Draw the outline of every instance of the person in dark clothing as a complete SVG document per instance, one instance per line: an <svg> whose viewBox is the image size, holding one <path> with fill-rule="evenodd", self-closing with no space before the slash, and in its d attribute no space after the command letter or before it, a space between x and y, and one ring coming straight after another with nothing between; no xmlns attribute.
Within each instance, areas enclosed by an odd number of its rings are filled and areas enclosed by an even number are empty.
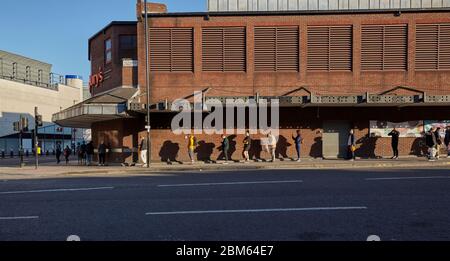
<svg viewBox="0 0 450 261"><path fill-rule="evenodd" d="M430 129L425 135L425 143L428 149L428 159L431 161L435 159L435 147L437 143L436 138L436 137L434 134L434 129Z"/></svg>
<svg viewBox="0 0 450 261"><path fill-rule="evenodd" d="M94 147L92 141L90 141L86 146L86 150L87 164L90 165L92 164L92 161L94 153Z"/></svg>
<svg viewBox="0 0 450 261"><path fill-rule="evenodd" d="M300 162L301 160L301 144L303 143L303 139L301 135L301 131L297 129L296 136L293 135L292 138L294 140L297 154L297 162Z"/></svg>
<svg viewBox="0 0 450 261"><path fill-rule="evenodd" d="M243 145L244 143L244 148L243 155L245 159L245 162L249 162L250 160L249 152L251 148L252 139L251 138L250 133L248 130L246 133L246 137L244 138Z"/></svg>
<svg viewBox="0 0 450 261"><path fill-rule="evenodd" d="M446 147L448 154L449 157L450 155L450 126L447 126L445 133L444 143Z"/></svg>
<svg viewBox="0 0 450 261"><path fill-rule="evenodd" d="M225 164L227 164L229 159L228 157L229 145L230 145L229 142L228 138L225 135L221 138L223 138L222 143L222 151L224 155L225 159Z"/></svg>
<svg viewBox="0 0 450 261"><path fill-rule="evenodd" d="M86 165L86 150L87 150L85 142L83 141L81 146L80 147L81 161L81 165Z"/></svg>
<svg viewBox="0 0 450 261"><path fill-rule="evenodd" d="M105 143L102 141L100 145L98 147L99 166L105 166L106 160L106 151L107 149Z"/></svg>
<svg viewBox="0 0 450 261"><path fill-rule="evenodd" d="M435 148L436 146L436 152L435 156L438 160L440 157L440 150L443 143L441 139L441 128L437 127L434 133L436 139L436 143Z"/></svg>
<svg viewBox="0 0 450 261"><path fill-rule="evenodd" d="M62 152L61 144L59 142L56 146L56 150L55 154L56 156L57 164L60 164L61 159L60 161L60 159Z"/></svg>
<svg viewBox="0 0 450 261"><path fill-rule="evenodd" d="M356 157L355 153L356 149L356 141L355 137L354 132L355 131L351 130L348 137L348 156L349 160L354 161Z"/></svg>
<svg viewBox="0 0 450 261"><path fill-rule="evenodd" d="M66 146L66 149L65 147L63 154L64 152L64 155L66 164L67 166L69 162L69 158L72 152L70 148L68 147L70 146Z"/></svg>
<svg viewBox="0 0 450 261"><path fill-rule="evenodd" d="M391 143L393 151L394 157L393 155L392 159L398 159L399 157L399 153L398 148L399 142L400 132L395 129L397 128L394 128L388 135L392 137Z"/></svg>

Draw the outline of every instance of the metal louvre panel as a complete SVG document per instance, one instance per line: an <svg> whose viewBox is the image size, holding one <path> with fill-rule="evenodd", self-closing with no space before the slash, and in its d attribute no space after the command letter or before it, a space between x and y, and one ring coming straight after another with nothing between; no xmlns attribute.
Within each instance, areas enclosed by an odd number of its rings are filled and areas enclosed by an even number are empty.
<svg viewBox="0 0 450 261"><path fill-rule="evenodd" d="M246 32L244 27L226 27L224 28L204 28L202 32L203 38L202 48L203 52L203 71L237 72L246 72Z"/></svg>
<svg viewBox="0 0 450 261"><path fill-rule="evenodd" d="M299 72L299 31L298 27L257 27L255 30L255 71L294 71Z"/></svg>
<svg viewBox="0 0 450 261"><path fill-rule="evenodd" d="M340 26L338 27L330 27L330 41L329 39L330 46L330 52L329 50L330 58L329 71L352 71L352 64L353 38L353 33L352 26Z"/></svg>
<svg viewBox="0 0 450 261"><path fill-rule="evenodd" d="M361 70L365 71L370 70L383 70L383 41L384 31L382 26L362 26L361 45Z"/></svg>
<svg viewBox="0 0 450 261"><path fill-rule="evenodd" d="M330 45L329 40L329 35L330 27L308 27L308 38L307 42L308 54L308 62L307 69L311 71L327 71L330 69L329 64L329 58L330 54L329 45Z"/></svg>
<svg viewBox="0 0 450 261"><path fill-rule="evenodd" d="M439 64L438 66L440 70L450 70L450 24L442 24L440 25L439 36Z"/></svg>
<svg viewBox="0 0 450 261"><path fill-rule="evenodd" d="M383 70L407 70L407 25L401 25L399 26L384 26L384 59Z"/></svg>
<svg viewBox="0 0 450 261"><path fill-rule="evenodd" d="M352 71L352 26L320 26L308 28L308 71Z"/></svg>
<svg viewBox="0 0 450 261"><path fill-rule="evenodd" d="M277 58L276 62L277 66L276 71L299 71L299 31L298 27L277 27L277 50L276 54Z"/></svg>
<svg viewBox="0 0 450 261"><path fill-rule="evenodd" d="M439 39L439 25L416 25L416 70L434 70L438 69L438 61Z"/></svg>
<svg viewBox="0 0 450 261"><path fill-rule="evenodd" d="M276 29L267 27L260 27L255 29L255 55L255 71L276 71Z"/></svg>
<svg viewBox="0 0 450 261"><path fill-rule="evenodd" d="M171 72L193 72L193 28L151 28L150 31L150 68L152 71Z"/></svg>

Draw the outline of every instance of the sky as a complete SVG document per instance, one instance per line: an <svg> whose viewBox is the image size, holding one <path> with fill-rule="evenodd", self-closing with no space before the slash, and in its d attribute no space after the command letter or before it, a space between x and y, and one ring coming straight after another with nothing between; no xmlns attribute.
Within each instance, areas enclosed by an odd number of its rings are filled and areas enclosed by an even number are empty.
<svg viewBox="0 0 450 261"><path fill-rule="evenodd" d="M11 52L52 64L54 73L62 75L81 75L84 81L88 81L90 70L90 64L88 60L88 39L112 21L136 21L135 7L136 0L20 0L0 0L0 22L1 26L0 39L0 50ZM166 4L170 12L181 12L206 11L206 0L154 0L148 2L157 2Z"/></svg>

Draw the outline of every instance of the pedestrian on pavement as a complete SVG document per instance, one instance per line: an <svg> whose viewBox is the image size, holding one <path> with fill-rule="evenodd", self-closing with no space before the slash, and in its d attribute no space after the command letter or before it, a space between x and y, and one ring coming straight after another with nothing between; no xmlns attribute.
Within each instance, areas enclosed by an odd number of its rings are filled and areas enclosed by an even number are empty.
<svg viewBox="0 0 450 261"><path fill-rule="evenodd" d="M81 145L80 143L77 143L76 147L75 152L77 156L78 161L78 165L81 165L82 163Z"/></svg>
<svg viewBox="0 0 450 261"><path fill-rule="evenodd" d="M395 129L397 128L394 128L388 135L392 137L391 142L392 147L393 151L393 157L390 159L398 159L399 157L399 152L398 148L399 142L400 132Z"/></svg>
<svg viewBox="0 0 450 261"><path fill-rule="evenodd" d="M143 166L144 168L148 167L148 162L147 158L148 152L148 141L146 137L142 137L141 139L140 148L140 157L143 163Z"/></svg>
<svg viewBox="0 0 450 261"><path fill-rule="evenodd" d="M70 146L66 146L66 149L65 147L63 154L64 152L65 161L67 166L69 163L69 158L72 152L70 148L68 147Z"/></svg>
<svg viewBox="0 0 450 261"><path fill-rule="evenodd" d="M355 152L356 150L356 141L354 133L354 130L350 130L350 132L348 138L348 156L349 160L354 161L356 158Z"/></svg>
<svg viewBox="0 0 450 261"><path fill-rule="evenodd" d="M301 144L303 143L303 139L301 135L301 131L299 130L296 131L296 136L293 135L292 138L294 140L297 154L297 162L301 162Z"/></svg>
<svg viewBox="0 0 450 261"><path fill-rule="evenodd" d="M56 146L56 150L55 154L56 156L57 164L60 164L61 159L60 161L60 159L62 152L61 144L58 142Z"/></svg>
<svg viewBox="0 0 450 261"><path fill-rule="evenodd" d="M86 146L86 152L87 164L88 166L92 165L93 156L94 154L94 148L93 143L91 140Z"/></svg>
<svg viewBox="0 0 450 261"><path fill-rule="evenodd" d="M198 144L197 140L192 131L190 135L185 137L188 141L188 153L190 160L192 164L195 163L195 150Z"/></svg>
<svg viewBox="0 0 450 261"><path fill-rule="evenodd" d="M448 156L450 156L450 125L448 126L447 127L445 133L444 144L445 144Z"/></svg>
<svg viewBox="0 0 450 261"><path fill-rule="evenodd" d="M436 137L434 134L435 129L433 128L430 129L430 130L426 132L425 137L425 143L428 149L428 160L432 161L436 160L435 159L436 151L435 153L436 148L437 140L436 142Z"/></svg>
<svg viewBox="0 0 450 261"><path fill-rule="evenodd" d="M105 166L106 162L106 151L107 149L105 144L103 140L98 147L99 166Z"/></svg>
<svg viewBox="0 0 450 261"><path fill-rule="evenodd" d="M271 156L271 161L269 162L275 162L276 154L277 139L276 138L272 133L271 131L267 136L268 142L268 144L269 152Z"/></svg>
<svg viewBox="0 0 450 261"><path fill-rule="evenodd" d="M228 164L229 157L228 157L230 142L229 144L229 140L226 135L223 135L222 138L222 144L221 146L223 154L225 159L225 163L223 164Z"/></svg>
<svg viewBox="0 0 450 261"><path fill-rule="evenodd" d="M252 139L251 138L250 131L247 131L243 142L244 146L243 154L245 161L245 163L248 163L250 160L249 152L251 148Z"/></svg>
<svg viewBox="0 0 450 261"><path fill-rule="evenodd" d="M82 165L86 165L86 150L87 150L85 141L83 141L80 147L81 159L81 163Z"/></svg>
<svg viewBox="0 0 450 261"><path fill-rule="evenodd" d="M434 133L436 140L436 152L435 156L437 160L438 159L440 158L440 150L442 146L443 143L441 137L441 128L439 127L437 127Z"/></svg>

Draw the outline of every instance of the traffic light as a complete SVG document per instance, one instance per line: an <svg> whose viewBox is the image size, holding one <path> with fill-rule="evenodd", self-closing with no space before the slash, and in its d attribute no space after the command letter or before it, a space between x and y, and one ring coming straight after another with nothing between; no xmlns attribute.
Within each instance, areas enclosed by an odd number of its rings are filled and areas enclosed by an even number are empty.
<svg viewBox="0 0 450 261"><path fill-rule="evenodd" d="M26 132L28 132L28 126L29 122L27 117L25 117L21 116L20 123L20 127L19 127L21 131Z"/></svg>
<svg viewBox="0 0 450 261"><path fill-rule="evenodd" d="M43 125L42 115L36 115L35 118L35 123L37 127L42 127Z"/></svg>
<svg viewBox="0 0 450 261"><path fill-rule="evenodd" d="M16 132L20 132L20 122L14 122L13 125L15 133Z"/></svg>

